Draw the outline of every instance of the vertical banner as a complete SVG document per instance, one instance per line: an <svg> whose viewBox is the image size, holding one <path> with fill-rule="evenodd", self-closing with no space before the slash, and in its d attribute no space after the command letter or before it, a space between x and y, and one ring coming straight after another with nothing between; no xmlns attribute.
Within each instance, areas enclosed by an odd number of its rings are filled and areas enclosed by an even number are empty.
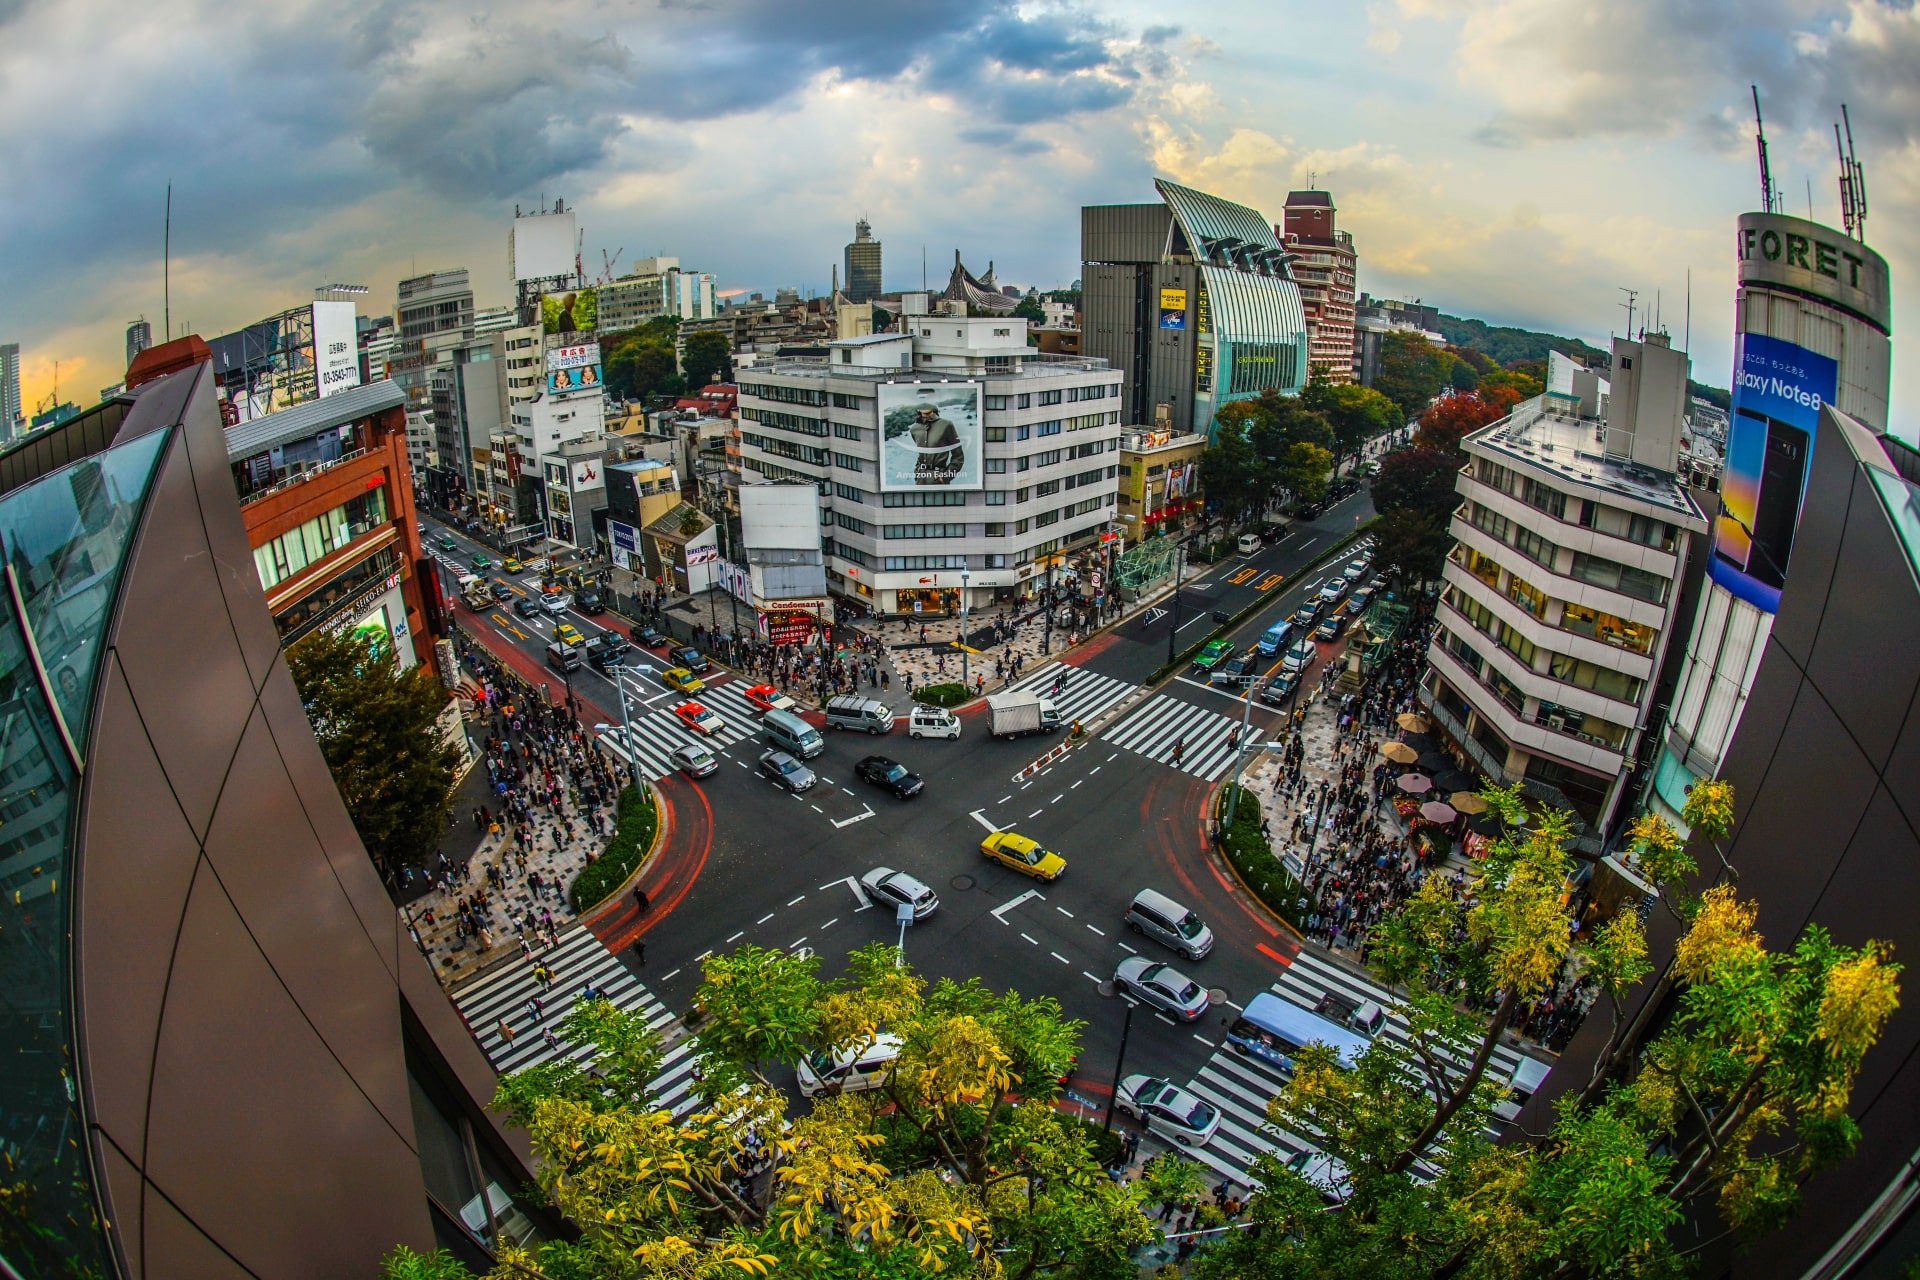
<svg viewBox="0 0 1920 1280"><path fill-rule="evenodd" d="M357 305L350 301L318 301L311 304L317 396L324 397L360 385L357 337Z"/></svg>
<svg viewBox="0 0 1920 1280"><path fill-rule="evenodd" d="M1719 510L1708 574L1735 596L1768 613L1777 612L1805 488L1820 407L1833 401L1837 390L1838 362L1783 340L1748 332L1737 336L1731 416Z"/></svg>

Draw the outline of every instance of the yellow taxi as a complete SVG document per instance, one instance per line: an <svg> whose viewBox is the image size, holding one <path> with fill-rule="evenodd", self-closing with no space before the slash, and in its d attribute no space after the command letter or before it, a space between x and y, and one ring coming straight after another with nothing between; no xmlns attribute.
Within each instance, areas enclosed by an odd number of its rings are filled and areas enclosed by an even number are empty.
<svg viewBox="0 0 1920 1280"><path fill-rule="evenodd" d="M660 676L661 680L672 688L684 693L696 693L704 690L706 686L694 673L683 667L676 667L665 670Z"/></svg>
<svg viewBox="0 0 1920 1280"><path fill-rule="evenodd" d="M554 635L557 642L570 647L584 644L584 637L580 631L568 623L562 622L555 627Z"/></svg>
<svg viewBox="0 0 1920 1280"><path fill-rule="evenodd" d="M1042 847L1032 838L1009 831L999 831L988 835L979 846L984 856L1010 869L1043 881L1054 881L1064 870L1067 862L1060 855Z"/></svg>
<svg viewBox="0 0 1920 1280"><path fill-rule="evenodd" d="M519 573L524 567L523 563L517 557L509 556L503 560L502 565L503 569L509 573Z"/></svg>

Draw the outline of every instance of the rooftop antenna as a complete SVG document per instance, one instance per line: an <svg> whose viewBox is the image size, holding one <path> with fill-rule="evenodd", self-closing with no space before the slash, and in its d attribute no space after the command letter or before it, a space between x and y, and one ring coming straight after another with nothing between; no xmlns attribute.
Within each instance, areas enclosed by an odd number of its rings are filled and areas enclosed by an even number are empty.
<svg viewBox="0 0 1920 1280"><path fill-rule="evenodd" d="M163 302L164 324L167 342L171 340L170 307L170 227L171 185L170 180L167 185L163 237Z"/></svg>
<svg viewBox="0 0 1920 1280"><path fill-rule="evenodd" d="M1750 85L1755 110L1756 126L1756 142L1763 197L1763 211L1771 213L1781 212L1780 203L1781 198L1771 179L1768 150L1764 132L1764 125L1756 85Z"/></svg>
<svg viewBox="0 0 1920 1280"><path fill-rule="evenodd" d="M1835 134L1841 169L1840 190L1844 228L1847 234L1864 242L1864 224L1867 214L1867 200L1863 169L1855 156L1847 105L1842 103L1842 112L1845 130L1845 139L1842 145L1842 125L1835 124Z"/></svg>
<svg viewBox="0 0 1920 1280"><path fill-rule="evenodd" d="M1625 335L1631 341L1633 336L1633 320L1638 291L1624 287L1619 287L1619 291L1627 294L1627 301L1623 305L1627 312L1627 323Z"/></svg>

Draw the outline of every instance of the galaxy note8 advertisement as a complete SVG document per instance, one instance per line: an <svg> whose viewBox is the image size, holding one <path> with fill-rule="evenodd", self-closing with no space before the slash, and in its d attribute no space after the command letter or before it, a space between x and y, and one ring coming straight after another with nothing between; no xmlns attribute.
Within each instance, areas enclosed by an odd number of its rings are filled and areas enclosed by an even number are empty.
<svg viewBox="0 0 1920 1280"><path fill-rule="evenodd" d="M1838 362L1791 343L1757 334L1737 334L1731 419L1709 575L1733 594L1770 614L1777 611L1802 504L1820 408L1832 402L1837 391Z"/></svg>

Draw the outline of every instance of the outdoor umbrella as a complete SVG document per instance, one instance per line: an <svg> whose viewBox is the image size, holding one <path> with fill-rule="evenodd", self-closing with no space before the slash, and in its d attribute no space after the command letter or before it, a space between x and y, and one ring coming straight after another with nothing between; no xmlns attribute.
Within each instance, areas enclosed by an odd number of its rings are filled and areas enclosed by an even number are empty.
<svg viewBox="0 0 1920 1280"><path fill-rule="evenodd" d="M1454 767L1452 760L1442 752L1434 750L1421 753L1418 758L1418 762L1422 768L1432 772L1439 772L1445 770L1450 770Z"/></svg>
<svg viewBox="0 0 1920 1280"><path fill-rule="evenodd" d="M1491 837L1500 834L1500 821L1497 815L1490 813L1483 813L1469 816L1467 820L1467 828L1475 834Z"/></svg>
<svg viewBox="0 0 1920 1280"><path fill-rule="evenodd" d="M1450 770L1434 775L1436 789L1449 792L1462 791L1472 791L1475 785L1475 779L1468 775L1457 770Z"/></svg>
<svg viewBox="0 0 1920 1280"><path fill-rule="evenodd" d="M1411 747L1404 743L1396 741L1383 742L1378 749L1378 754L1395 763L1402 764L1412 764L1417 758L1418 753Z"/></svg>
<svg viewBox="0 0 1920 1280"><path fill-rule="evenodd" d="M1454 809L1462 814L1475 815L1487 812L1488 807L1487 802L1478 795L1469 791L1456 791L1449 798L1449 802Z"/></svg>
<svg viewBox="0 0 1920 1280"><path fill-rule="evenodd" d="M1434 800L1424 803L1420 808L1420 816L1430 822L1443 825L1453 821L1458 815L1455 809L1442 801Z"/></svg>
<svg viewBox="0 0 1920 1280"><path fill-rule="evenodd" d="M1424 717L1414 712L1403 712L1396 717L1396 723L1403 729L1413 732L1426 732L1430 727L1429 721Z"/></svg>
<svg viewBox="0 0 1920 1280"><path fill-rule="evenodd" d="M1427 776L1416 773L1409 773L1398 778L1396 784L1402 791L1412 794L1421 794L1431 790L1433 785L1432 780Z"/></svg>

